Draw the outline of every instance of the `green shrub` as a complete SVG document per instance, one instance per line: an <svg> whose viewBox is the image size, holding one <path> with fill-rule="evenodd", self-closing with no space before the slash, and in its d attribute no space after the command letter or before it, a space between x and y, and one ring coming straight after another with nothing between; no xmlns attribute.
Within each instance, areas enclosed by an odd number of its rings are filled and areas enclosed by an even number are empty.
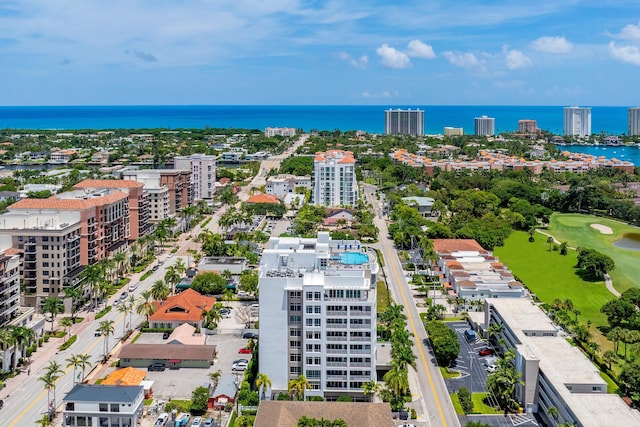
<svg viewBox="0 0 640 427"><path fill-rule="evenodd" d="M140 281L144 281L145 280L149 277L151 276L152 272L152 270L150 270L148 271L141 276Z"/></svg>
<svg viewBox="0 0 640 427"><path fill-rule="evenodd" d="M72 335L67 341L60 346L60 351L62 351L68 349L77 339L77 335Z"/></svg>
<svg viewBox="0 0 640 427"><path fill-rule="evenodd" d="M474 405L473 403L471 394L469 390L465 387L461 387L458 391L458 395L459 401L463 410L465 414L470 414L473 410Z"/></svg>
<svg viewBox="0 0 640 427"><path fill-rule="evenodd" d="M112 306L106 306L105 308L98 313L97 313L95 318L96 320L101 318L107 314L112 308Z"/></svg>
<svg viewBox="0 0 640 427"><path fill-rule="evenodd" d="M341 402L353 402L353 398L351 396L345 395L340 395L336 400L336 401Z"/></svg>

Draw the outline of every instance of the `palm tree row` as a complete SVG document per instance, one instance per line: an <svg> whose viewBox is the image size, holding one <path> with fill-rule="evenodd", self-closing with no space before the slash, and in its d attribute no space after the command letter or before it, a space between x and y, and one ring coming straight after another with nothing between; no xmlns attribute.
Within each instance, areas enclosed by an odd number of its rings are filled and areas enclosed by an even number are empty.
<svg viewBox="0 0 640 427"><path fill-rule="evenodd" d="M409 392L408 366L416 367L416 357L413 351L412 335L407 329L406 316L403 312L404 308L400 305L392 303L379 316L380 335L385 339L390 339L392 348L391 354L392 360L392 367L383 377L386 387L382 390L374 380L367 381L362 387L365 395L371 395L373 399L378 391L384 401L390 401L393 410L401 410L404 406L406 396Z"/></svg>
<svg viewBox="0 0 640 427"><path fill-rule="evenodd" d="M510 349L505 352L504 357L497 360L496 365L497 369L487 377L486 385L490 392L495 396L499 403L505 410L513 409L517 406L517 402L515 398L515 393L517 386L525 384L521 378L521 372L514 366L515 353L513 349Z"/></svg>
<svg viewBox="0 0 640 427"><path fill-rule="evenodd" d="M15 371L18 363L17 351L24 357L26 348L35 340L35 334L32 329L22 326L11 326L0 330L0 350L4 351L10 348L13 348L13 359L10 368ZM2 370L8 370L7 367L2 366Z"/></svg>

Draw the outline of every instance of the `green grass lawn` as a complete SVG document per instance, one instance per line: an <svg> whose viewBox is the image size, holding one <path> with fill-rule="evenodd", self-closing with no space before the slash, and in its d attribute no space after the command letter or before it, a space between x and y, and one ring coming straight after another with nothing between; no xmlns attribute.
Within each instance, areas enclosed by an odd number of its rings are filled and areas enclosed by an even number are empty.
<svg viewBox="0 0 640 427"><path fill-rule="evenodd" d="M552 303L554 299L570 299L580 312L579 321L584 322L590 319L594 326L607 325L606 318L600 311L601 306L615 297L606 288L603 281L591 282L582 280L576 273L577 255L576 251L570 250L566 256L560 255L558 251L550 251L544 235L536 234L534 243L529 242L527 233L519 231L513 233L505 242L504 247L496 247L494 252L523 283L543 302Z"/></svg>
<svg viewBox="0 0 640 427"><path fill-rule="evenodd" d="M381 313L386 310L391 301L390 300L390 296L387 288L384 281L377 281L376 289L377 307L377 313Z"/></svg>
<svg viewBox="0 0 640 427"><path fill-rule="evenodd" d="M474 404L474 408L472 414L503 414L504 411L497 409L485 404L483 401L488 393L476 393L478 392L472 394L472 400ZM464 415L464 411L463 411L459 401L457 392L451 395L452 404L453 402L454 409L458 415Z"/></svg>
<svg viewBox="0 0 640 427"><path fill-rule="evenodd" d="M610 274L612 278L614 286L618 291L622 292L632 287L640 286L637 278L640 274L640 252L618 248L612 244L621 238L624 233L640 233L640 228L605 218L579 214L553 214L547 231L560 241L567 241L571 247L584 247L594 249L607 255L614 259L616 266L615 270ZM610 235L603 234L592 228L590 224L600 224L610 227L614 232Z"/></svg>

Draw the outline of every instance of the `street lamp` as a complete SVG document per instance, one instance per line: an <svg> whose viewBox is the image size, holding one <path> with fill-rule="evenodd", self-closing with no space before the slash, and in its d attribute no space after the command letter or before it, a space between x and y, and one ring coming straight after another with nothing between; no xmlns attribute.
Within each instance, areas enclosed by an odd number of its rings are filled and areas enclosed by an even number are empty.
<svg viewBox="0 0 640 427"><path fill-rule="evenodd" d="M236 388L236 394L235 398L236 408L236 416L238 417L240 416L239 409L239 396L240 384L239 379L238 377L240 372L236 370L235 373L236 379L234 383Z"/></svg>

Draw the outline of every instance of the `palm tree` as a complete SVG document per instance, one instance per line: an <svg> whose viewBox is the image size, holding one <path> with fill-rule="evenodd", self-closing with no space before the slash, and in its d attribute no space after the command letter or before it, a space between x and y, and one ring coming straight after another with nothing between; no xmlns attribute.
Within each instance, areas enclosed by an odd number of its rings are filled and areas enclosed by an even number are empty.
<svg viewBox="0 0 640 427"><path fill-rule="evenodd" d="M49 414L43 414L42 418L38 419L36 422L37 425L41 427L48 427L53 425L53 423L51 419Z"/></svg>
<svg viewBox="0 0 640 427"><path fill-rule="evenodd" d="M14 341L13 340L13 336L10 330L5 328L0 328L0 350L4 351L5 350L9 347L13 345ZM8 368L3 365L1 366L2 370L8 370ZM1 357L0 361L2 361Z"/></svg>
<svg viewBox="0 0 640 427"><path fill-rule="evenodd" d="M406 369L408 364L415 368L416 368L416 357L412 350L411 346L403 345L394 345L395 339L395 334L392 338L392 358L398 365L402 369ZM407 340L409 339L407 336Z"/></svg>
<svg viewBox="0 0 640 427"><path fill-rule="evenodd" d="M138 304L136 308L137 313L145 316L148 325L149 320L149 316L156 312L156 307L151 300L151 292L147 290L141 293L141 300Z"/></svg>
<svg viewBox="0 0 640 427"><path fill-rule="evenodd" d="M65 330L65 343L68 338L70 332L70 328L74 325L74 322L71 317L65 317L61 319L60 324Z"/></svg>
<svg viewBox="0 0 640 427"><path fill-rule="evenodd" d="M607 363L608 369L611 369L612 364L616 362L618 358L618 356L616 352L611 350L608 350L604 352L603 357L604 362Z"/></svg>
<svg viewBox="0 0 640 427"><path fill-rule="evenodd" d="M181 276L185 274L187 269L187 268L183 259L181 258L177 258L174 267L177 273Z"/></svg>
<svg viewBox="0 0 640 427"><path fill-rule="evenodd" d="M221 303L215 303L209 311L205 308L202 309L201 318L204 319L203 328L206 328L212 330L216 329L219 323L222 318L222 314L220 312L222 305Z"/></svg>
<svg viewBox="0 0 640 427"><path fill-rule="evenodd" d="M264 400L266 391L265 390L272 386L272 383L269 377L264 373L258 373L256 377L255 385L260 391L261 400Z"/></svg>
<svg viewBox="0 0 640 427"><path fill-rule="evenodd" d="M71 318L75 323L75 317L77 310L78 303L82 298L82 287L68 287L64 289L65 298L71 298Z"/></svg>
<svg viewBox="0 0 640 427"><path fill-rule="evenodd" d="M489 326L488 330L489 334L489 339L494 343L492 344L496 345L498 338L503 331L504 331L504 327L503 323L492 322Z"/></svg>
<svg viewBox="0 0 640 427"><path fill-rule="evenodd" d="M395 363L390 370L382 377L388 387L394 392L395 398L397 402L399 400L408 392L409 388L408 375L407 371L401 368Z"/></svg>
<svg viewBox="0 0 640 427"><path fill-rule="evenodd" d="M14 327L10 330L11 336L11 340L16 347L20 352L22 357L25 353L25 348L33 341L35 333L32 329L22 326ZM17 356L14 351L13 369L15 370L17 367L18 360Z"/></svg>
<svg viewBox="0 0 640 427"><path fill-rule="evenodd" d="M90 291L90 297L94 299L94 305L97 305L97 301L95 300L96 292L96 285L102 281L104 273L101 264L94 264L86 266L82 273L83 276L89 285Z"/></svg>
<svg viewBox="0 0 640 427"><path fill-rule="evenodd" d="M224 302L228 303L232 301L234 297L234 294L232 290L230 289L226 289L224 290L222 298Z"/></svg>
<svg viewBox="0 0 640 427"><path fill-rule="evenodd" d="M56 385L57 381L64 373L59 364L55 361L50 361L46 368L45 374L39 379L43 382L48 392L51 391L53 392L53 399L50 403L50 412L53 413L56 407Z"/></svg>
<svg viewBox="0 0 640 427"><path fill-rule="evenodd" d="M292 398L295 396L297 400L304 400L306 390L311 389L311 384L304 375L300 375L297 379L293 379L289 381L288 386L288 391Z"/></svg>
<svg viewBox="0 0 640 427"><path fill-rule="evenodd" d="M126 264L128 260L127 254L124 252L119 252L113 256L113 260L116 264L116 269L118 276L121 276L123 273L123 268ZM125 267L124 271L126 271Z"/></svg>
<svg viewBox="0 0 640 427"><path fill-rule="evenodd" d="M381 386L377 381L373 380L369 380L362 385L363 390L363 394L366 396L371 396L371 400L372 402L375 398L376 394L380 391Z"/></svg>
<svg viewBox="0 0 640 427"><path fill-rule="evenodd" d="M167 285L164 280L157 280L152 286L151 291L151 295L154 300L165 300L168 296L171 290Z"/></svg>
<svg viewBox="0 0 640 427"><path fill-rule="evenodd" d="M100 322L98 329L105 336L104 345L104 356L106 361L108 353L108 347L109 349L108 342L109 336L114 333L114 320L105 320Z"/></svg>
<svg viewBox="0 0 640 427"><path fill-rule="evenodd" d="M84 380L84 374L86 368L91 367L90 356L89 354L71 354L66 360L67 364L67 368L73 367L73 383L79 382L76 373L76 369L80 368L82 372L82 380Z"/></svg>
<svg viewBox="0 0 640 427"><path fill-rule="evenodd" d="M181 277L181 276L177 271L174 265L167 267L164 279L166 283L170 285L172 294L175 294L175 285L180 281Z"/></svg>
<svg viewBox="0 0 640 427"><path fill-rule="evenodd" d="M217 370L209 374L210 379L213 381L213 388L215 389L217 386L222 373L221 370Z"/></svg>
<svg viewBox="0 0 640 427"><path fill-rule="evenodd" d="M127 327L126 317L131 307L127 300L117 306L117 309L119 313L123 313L124 314L123 325L123 333L122 335L123 339L126 334L126 325Z"/></svg>
<svg viewBox="0 0 640 427"><path fill-rule="evenodd" d="M46 313L50 313L52 318L51 327L51 333L53 333L54 323L53 319L54 319L56 315L64 311L64 307L62 301L55 297L47 297L44 301L42 307L42 311Z"/></svg>
<svg viewBox="0 0 640 427"><path fill-rule="evenodd" d="M546 243L549 244L549 251L551 251L553 246L554 240L555 239L551 236L548 236L546 240Z"/></svg>

